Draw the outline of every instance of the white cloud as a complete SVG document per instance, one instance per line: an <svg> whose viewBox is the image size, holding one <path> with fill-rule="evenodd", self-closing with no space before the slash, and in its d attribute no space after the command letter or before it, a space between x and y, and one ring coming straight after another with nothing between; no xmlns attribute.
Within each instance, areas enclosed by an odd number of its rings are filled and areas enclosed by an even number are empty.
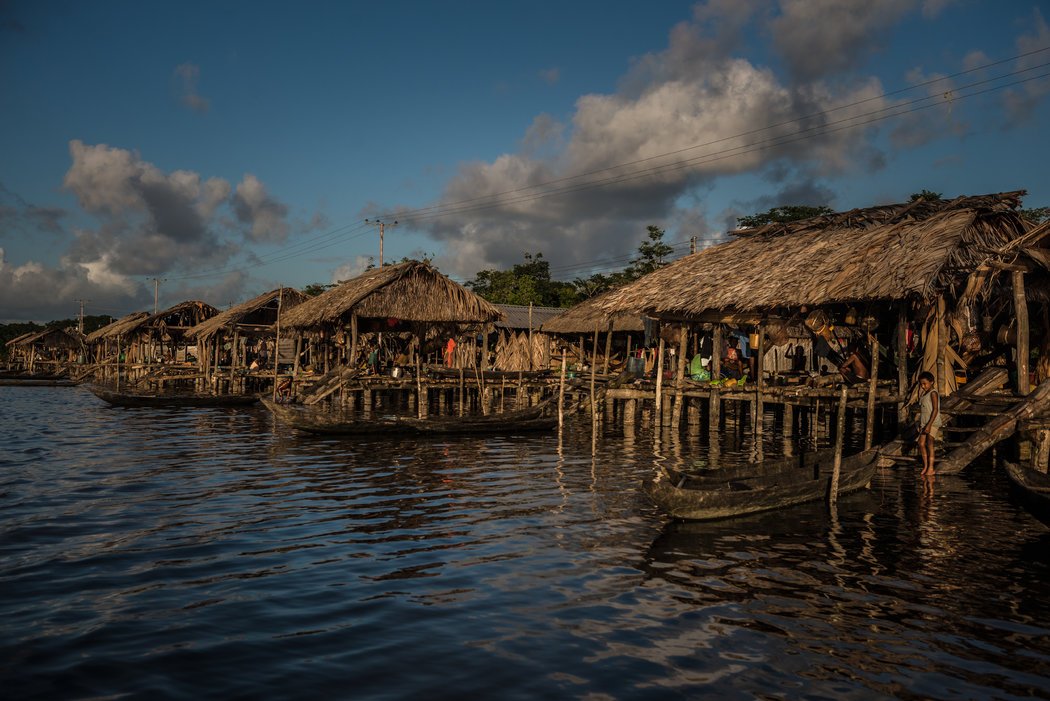
<svg viewBox="0 0 1050 701"><path fill-rule="evenodd" d="M282 242L288 237L289 227L287 221L288 207L269 195L264 185L254 175L246 174L235 190L233 198L233 206L238 220L249 227L245 233L249 239L256 242Z"/></svg>

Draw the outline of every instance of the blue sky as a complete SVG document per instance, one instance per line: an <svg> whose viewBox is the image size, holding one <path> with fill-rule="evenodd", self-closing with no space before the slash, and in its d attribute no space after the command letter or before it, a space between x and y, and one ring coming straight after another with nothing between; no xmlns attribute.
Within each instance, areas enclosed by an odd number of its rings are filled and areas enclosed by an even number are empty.
<svg viewBox="0 0 1050 701"><path fill-rule="evenodd" d="M300 286L352 277L378 256L378 232L365 218L400 222L385 232L385 259L427 256L454 279L468 280L480 269L511 266L527 252L545 254L557 278L570 279L622 267L654 223L683 254L690 236L717 242L740 216L785 204L826 204L838 210L901 201L924 187L950 196L1027 189L1026 206L1050 206L1047 177L1050 76L1049 3L963 0L712 0L708 2L344 2L296 4L268 2L0 2L0 320L43 320L73 316L85 298L87 313L121 314L153 307L153 278L161 278L161 305L196 298L223 308L281 284Z"/></svg>

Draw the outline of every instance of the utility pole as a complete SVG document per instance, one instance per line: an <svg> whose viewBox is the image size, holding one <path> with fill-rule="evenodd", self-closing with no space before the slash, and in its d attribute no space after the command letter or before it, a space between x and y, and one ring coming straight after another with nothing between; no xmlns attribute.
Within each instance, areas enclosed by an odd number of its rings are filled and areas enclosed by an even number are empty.
<svg viewBox="0 0 1050 701"><path fill-rule="evenodd" d="M160 282L166 281L166 279L160 279L155 277L151 279L154 281L155 292L154 295L154 314L158 313L159 287Z"/></svg>
<svg viewBox="0 0 1050 701"><path fill-rule="evenodd" d="M80 307L79 316L78 330L82 335L84 332L84 308L85 304L91 300L78 299L73 301L79 302Z"/></svg>
<svg viewBox="0 0 1050 701"><path fill-rule="evenodd" d="M690 254L695 254L697 246L697 237L693 235L690 239Z"/></svg>
<svg viewBox="0 0 1050 701"><path fill-rule="evenodd" d="M379 263L378 267L382 268L384 264L384 231L386 227L393 227L397 225L399 221L395 220L391 223L387 223L381 220L372 220L366 219L365 222L373 226L377 226L379 230Z"/></svg>

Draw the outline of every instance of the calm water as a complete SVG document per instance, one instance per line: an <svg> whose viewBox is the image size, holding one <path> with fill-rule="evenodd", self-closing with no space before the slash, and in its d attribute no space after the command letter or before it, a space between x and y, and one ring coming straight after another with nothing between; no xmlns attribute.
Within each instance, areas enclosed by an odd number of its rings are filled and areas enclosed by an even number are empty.
<svg viewBox="0 0 1050 701"><path fill-rule="evenodd" d="M638 489L658 459L707 459L707 448L663 444L656 456L650 434L608 437L593 461L585 424L572 425L560 446L556 434L488 439L328 440L302 436L274 423L265 410L112 409L82 389L1 387L0 409L0 687L7 698L185 698L520 699L809 698L1050 698L1050 532L1010 501L1004 474L983 467L971 476L937 478L931 493L906 470L880 473L870 492L843 499L835 516L819 505L716 524L671 526Z"/></svg>

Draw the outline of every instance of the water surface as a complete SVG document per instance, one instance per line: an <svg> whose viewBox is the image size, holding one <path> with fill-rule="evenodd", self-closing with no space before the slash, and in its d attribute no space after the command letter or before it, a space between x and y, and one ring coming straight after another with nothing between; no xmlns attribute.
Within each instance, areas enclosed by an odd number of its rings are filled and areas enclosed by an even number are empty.
<svg viewBox="0 0 1050 701"><path fill-rule="evenodd" d="M331 439L301 435L275 423L264 409L123 409L109 407L81 388L1 388L0 397L0 686L10 698L616 698L982 698L1050 697L1050 532L1010 500L1005 475L986 466L926 485L907 470L882 470L870 491L843 499L834 514L820 504L713 524L671 524L640 492L641 482L661 459L705 463L713 454L702 435L655 443L650 432L607 435L592 459L588 422L571 423L566 433L503 437ZM755 450L730 434L715 455L729 462Z"/></svg>

